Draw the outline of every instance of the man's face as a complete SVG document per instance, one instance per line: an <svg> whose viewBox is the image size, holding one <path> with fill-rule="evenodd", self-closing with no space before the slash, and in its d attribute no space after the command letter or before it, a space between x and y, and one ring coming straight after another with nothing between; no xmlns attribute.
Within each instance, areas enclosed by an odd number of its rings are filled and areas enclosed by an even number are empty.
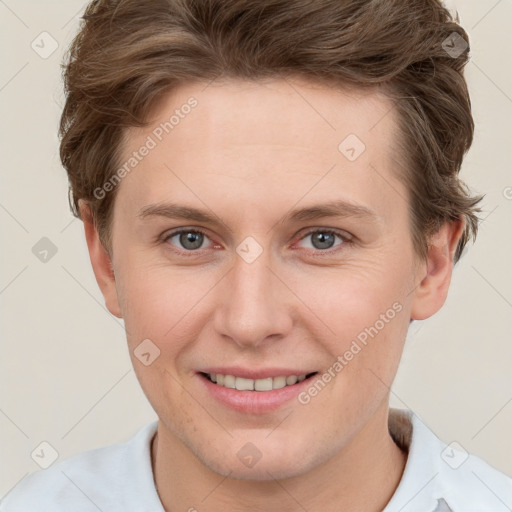
<svg viewBox="0 0 512 512"><path fill-rule="evenodd" d="M355 440L374 417L387 409L389 388L396 372L411 314L412 293L418 274L413 251L406 188L395 176L397 156L391 150L396 133L396 119L390 103L377 93L344 93L302 81L278 80L261 83L233 81L184 85L160 101L150 127L128 130L122 163L143 146L150 148L118 186L112 225L112 250L119 312L126 324L131 358L142 387L165 429L158 435L183 442L207 467L230 477L262 479L297 475L321 464ZM211 382L205 374L215 372L254 380L234 380L237 387L257 385L261 391L236 390ZM212 219L178 217L173 207L198 209ZM339 212L328 216L317 209L339 205ZM317 374L293 385L294 376ZM287 375L291 385L270 391L264 389L282 386ZM174 113L173 128L161 129ZM192 96L198 102L191 108L183 107ZM344 202L360 210L341 207Z"/></svg>

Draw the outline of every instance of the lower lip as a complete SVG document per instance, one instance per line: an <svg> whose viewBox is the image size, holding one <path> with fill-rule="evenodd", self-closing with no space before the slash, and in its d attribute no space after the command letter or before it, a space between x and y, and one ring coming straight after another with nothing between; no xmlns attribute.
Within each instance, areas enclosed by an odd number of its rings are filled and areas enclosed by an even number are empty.
<svg viewBox="0 0 512 512"><path fill-rule="evenodd" d="M262 414L274 411L278 409L284 404L297 397L300 392L310 384L310 380L315 377L316 374L309 378L295 384L278 389L269 391L240 391L215 384L202 374L197 374L202 383L216 400L226 406L239 412L247 414Z"/></svg>

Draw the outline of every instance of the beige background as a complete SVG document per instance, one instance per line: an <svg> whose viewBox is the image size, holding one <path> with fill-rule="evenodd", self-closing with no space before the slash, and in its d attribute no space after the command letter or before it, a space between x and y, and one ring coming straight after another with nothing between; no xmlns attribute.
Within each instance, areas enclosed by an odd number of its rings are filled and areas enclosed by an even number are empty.
<svg viewBox="0 0 512 512"><path fill-rule="evenodd" d="M43 441L50 442L62 459L82 451L128 439L136 430L156 417L138 385L127 352L122 324L106 311L90 267L80 221L73 220L68 208L66 175L59 163L57 129L62 101L59 63L74 33L85 4L76 0L59 1L0 0L2 69L0 74L1 158L2 185L0 192L1 259L0 282L1 331L0 440L0 496L4 495L27 474L40 468L29 455ZM511 119L512 115L512 0L461 0L447 4L456 7L472 41L472 61L467 68L476 124L476 139L462 172L473 191L487 193L479 239L457 264L448 301L435 317L413 325L392 394L392 406L412 408L447 443L455 441L512 477L512 271L512 227ZM44 264L31 251L42 237L50 238L58 252ZM46 37L43 52L51 49L49 36L39 36L45 30L60 46L49 58L42 58L30 45Z"/></svg>

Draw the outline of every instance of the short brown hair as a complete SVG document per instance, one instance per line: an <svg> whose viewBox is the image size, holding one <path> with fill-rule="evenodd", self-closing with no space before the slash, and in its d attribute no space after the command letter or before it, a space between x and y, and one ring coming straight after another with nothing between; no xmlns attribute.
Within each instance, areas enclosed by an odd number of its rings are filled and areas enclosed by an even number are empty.
<svg viewBox="0 0 512 512"><path fill-rule="evenodd" d="M477 204L484 196L473 197L458 176L464 155L471 146L474 129L469 92L462 72L469 58L468 36L455 17L437 0L96 0L86 8L80 30L69 48L63 72L66 100L60 124L60 156L70 180L70 202L74 215L80 216L78 203L81 198L88 203L104 247L111 249L110 220L116 189L99 200L94 192L111 178L120 164L120 148L125 127L146 125L151 108L162 93L192 81L208 81L221 77L254 80L296 75L322 83L359 88L380 88L392 99L398 113L401 176L409 192L412 235L416 254L425 258L430 237L444 222L463 217L466 227L455 254L456 262L471 236L476 237L478 227ZM459 51L454 55L446 50L457 43Z"/></svg>

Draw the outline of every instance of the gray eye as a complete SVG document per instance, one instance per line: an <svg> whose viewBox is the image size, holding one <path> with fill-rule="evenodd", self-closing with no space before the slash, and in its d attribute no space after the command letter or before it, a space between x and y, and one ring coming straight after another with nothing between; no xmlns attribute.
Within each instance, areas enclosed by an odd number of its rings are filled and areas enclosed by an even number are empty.
<svg viewBox="0 0 512 512"><path fill-rule="evenodd" d="M309 235L311 236L312 244L315 248L320 249L326 249L330 248L334 245L335 239L335 235L332 233L320 232L316 232Z"/></svg>
<svg viewBox="0 0 512 512"><path fill-rule="evenodd" d="M325 250L330 249L337 245L341 245L344 241L342 236L332 231L326 230L317 230L309 233L305 235L301 241L302 243L306 243L304 247L310 249ZM336 239L339 239L339 242L336 242Z"/></svg>
<svg viewBox="0 0 512 512"><path fill-rule="evenodd" d="M186 230L174 234L170 236L168 240L172 242L174 238L178 237L179 242L179 246L185 249L190 251L198 249L202 247L205 237L205 235L197 231L190 230Z"/></svg>

